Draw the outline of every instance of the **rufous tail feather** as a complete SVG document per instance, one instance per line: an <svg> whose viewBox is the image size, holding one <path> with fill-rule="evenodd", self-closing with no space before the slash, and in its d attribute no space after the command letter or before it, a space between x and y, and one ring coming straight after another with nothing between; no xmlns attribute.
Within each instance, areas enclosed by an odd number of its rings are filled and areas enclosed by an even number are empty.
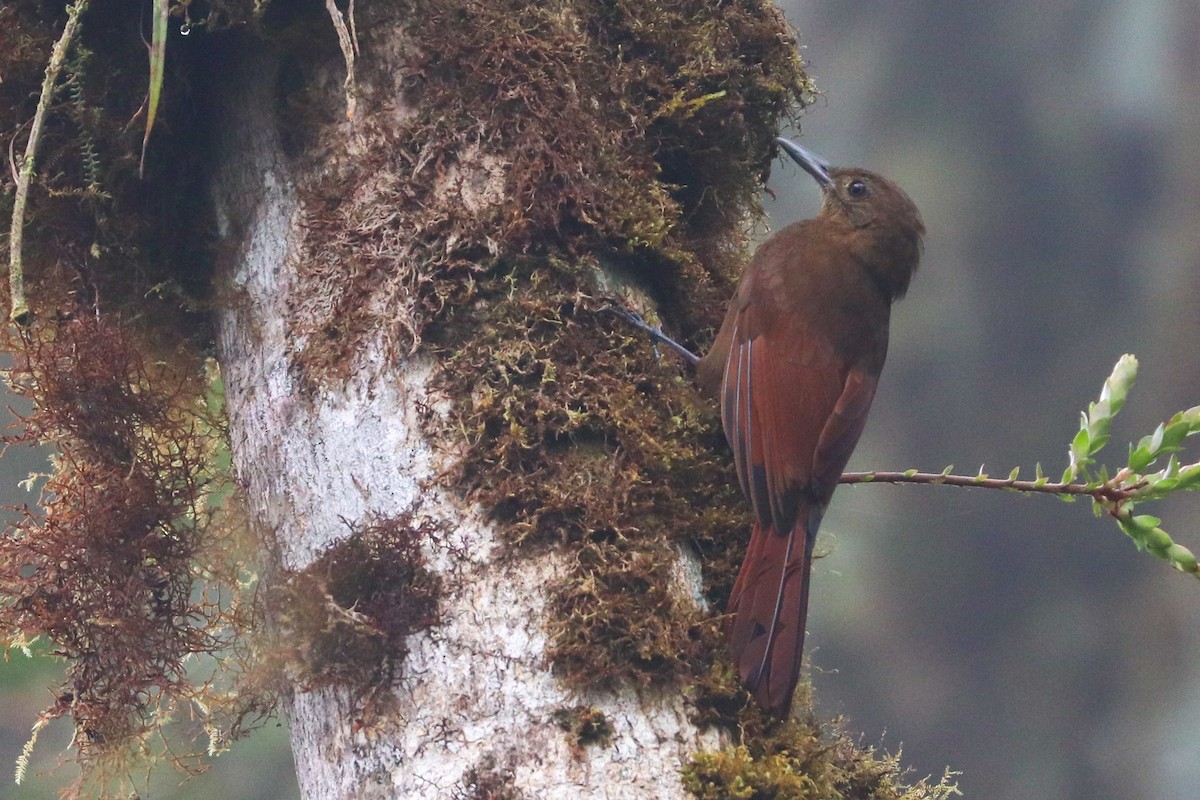
<svg viewBox="0 0 1200 800"><path fill-rule="evenodd" d="M729 610L734 613L731 640L732 656L742 682L761 707L782 717L787 715L800 674L804 643L813 545L821 516L820 510L801 507L792 531L782 534L756 520L748 549L732 591Z"/></svg>

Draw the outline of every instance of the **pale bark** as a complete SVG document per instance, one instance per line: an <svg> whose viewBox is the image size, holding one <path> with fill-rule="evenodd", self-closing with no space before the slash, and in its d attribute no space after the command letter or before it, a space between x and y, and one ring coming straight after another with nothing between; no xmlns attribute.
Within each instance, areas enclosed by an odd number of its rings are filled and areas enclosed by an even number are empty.
<svg viewBox="0 0 1200 800"><path fill-rule="evenodd" d="M571 556L566 552L498 559L500 545L483 509L467 507L452 489L436 484L450 457L445 444L428 440L418 409L446 409L446 400L431 395L430 378L439 367L424 355L392 360L375 351L363 354L347 384L309 396L301 392L288 368L293 347L284 324L289 301L295 300L299 233L305 211L295 188L304 178L282 154L273 112L275 60L262 54L250 58L225 81L219 163L214 165L214 197L229 258L218 278L223 297L219 320L219 354L226 387L236 474L245 490L253 519L276 539L284 568L298 571L364 519L412 512L434 519L451 532L441 544L427 543L427 558L443 580L439 625L410 637L410 655L399 667L392 704L367 726L356 725L350 690L297 691L285 702L301 790L305 798L429 798L475 795L462 779L470 770L509 777L519 796L541 798L682 797L679 767L696 748L717 746L715 734L699 732L687 718L682 698L650 692L569 693L546 664L546 587ZM557 709L583 703L601 708L616 730L611 744L575 751L550 716ZM323 141L324 159L350 159L353 148L338 141ZM679 570L689 596L698 595L698 569Z"/></svg>

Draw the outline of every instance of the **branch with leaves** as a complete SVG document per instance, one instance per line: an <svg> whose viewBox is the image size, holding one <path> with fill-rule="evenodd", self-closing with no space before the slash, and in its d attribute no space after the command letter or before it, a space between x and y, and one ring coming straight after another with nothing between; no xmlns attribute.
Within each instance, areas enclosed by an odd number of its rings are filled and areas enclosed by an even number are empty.
<svg viewBox="0 0 1200 800"><path fill-rule="evenodd" d="M1052 483L1037 464L1033 480L1019 478L1019 467L1004 478L992 478L982 471L973 476L952 474L952 466L937 474L916 471L845 473L841 483L911 483L961 486L1052 494L1070 502L1082 496L1090 497L1095 514L1107 513L1114 518L1122 531L1132 538L1138 548L1170 562L1177 569L1200 577L1200 566L1191 550L1177 543L1160 527L1162 520L1154 515L1132 513L1137 504L1165 498L1180 491L1200 489L1200 462L1182 464L1178 455L1186 438L1200 432L1200 405L1176 414L1130 448L1125 465L1114 468L1096 462L1096 456L1109 442L1112 420L1122 408L1137 376L1137 359L1129 354L1120 357L1099 396L1082 415L1080 428L1069 445L1069 464L1060 480Z"/></svg>

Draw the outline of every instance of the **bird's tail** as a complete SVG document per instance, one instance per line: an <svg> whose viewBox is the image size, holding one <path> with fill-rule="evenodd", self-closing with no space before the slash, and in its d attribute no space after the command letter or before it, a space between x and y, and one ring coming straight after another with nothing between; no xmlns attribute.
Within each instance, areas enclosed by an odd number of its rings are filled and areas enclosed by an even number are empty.
<svg viewBox="0 0 1200 800"><path fill-rule="evenodd" d="M762 708L783 717L787 715L799 677L804 643L813 545L823 509L820 505L809 508L801 506L795 526L787 533L781 534L757 520L753 527L749 547L732 591L729 610L735 614L731 634L732 656L743 684Z"/></svg>

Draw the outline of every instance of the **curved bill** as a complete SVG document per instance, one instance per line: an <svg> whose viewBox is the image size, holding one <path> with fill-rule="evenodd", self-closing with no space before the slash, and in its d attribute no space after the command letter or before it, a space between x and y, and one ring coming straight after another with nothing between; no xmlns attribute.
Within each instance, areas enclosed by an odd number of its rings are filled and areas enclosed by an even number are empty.
<svg viewBox="0 0 1200 800"><path fill-rule="evenodd" d="M829 172L830 166L826 161L805 148L788 139L778 136L775 140L790 157L794 160L818 182L822 188L827 188L833 185L833 180Z"/></svg>

